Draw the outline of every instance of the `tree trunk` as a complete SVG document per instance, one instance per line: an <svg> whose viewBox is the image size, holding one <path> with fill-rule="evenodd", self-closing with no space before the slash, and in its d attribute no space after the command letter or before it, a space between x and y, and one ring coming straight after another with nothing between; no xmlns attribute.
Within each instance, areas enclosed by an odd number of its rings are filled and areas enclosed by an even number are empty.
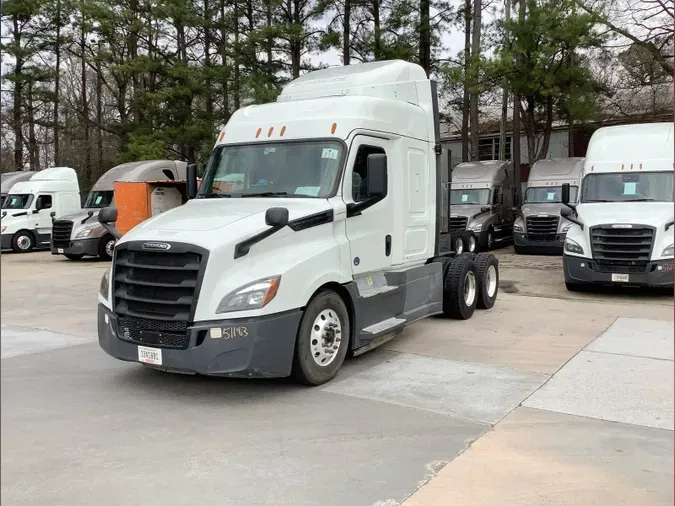
<svg viewBox="0 0 675 506"><path fill-rule="evenodd" d="M520 143L522 103L521 97L518 93L514 93L513 122L512 146L511 147L514 164L514 184L517 195L514 205L518 206L522 202L521 189L521 147ZM526 10L525 0L518 0L519 4L519 13L518 13L520 24L524 23L526 14Z"/></svg>
<svg viewBox="0 0 675 506"><path fill-rule="evenodd" d="M351 0L344 0L344 9L343 32L343 65L350 65L350 51L351 43L350 45L351 37L350 27L351 15Z"/></svg>
<svg viewBox="0 0 675 506"><path fill-rule="evenodd" d="M211 56L211 12L209 0L204 0L204 48L206 73L205 78L205 111L210 128L212 126L213 118L213 101L211 79L211 75L210 73L212 69Z"/></svg>
<svg viewBox="0 0 675 506"><path fill-rule="evenodd" d="M464 72L463 93L462 116L462 149L461 154L463 163L469 161L469 120L470 104L469 81L469 76L471 61L471 0L465 0L464 14L465 20L465 34L464 57Z"/></svg>
<svg viewBox="0 0 675 506"><path fill-rule="evenodd" d="M82 23L80 37L81 65L81 102L84 156L82 175L83 177L83 186L88 187L91 183L91 155L90 136L89 113L87 93L86 58L86 35L84 23L84 17L82 14Z"/></svg>
<svg viewBox="0 0 675 506"><path fill-rule="evenodd" d="M39 149L36 136L35 127L35 117L34 113L35 109L33 98L33 88L34 84L32 81L28 84L27 91L27 117L29 129L29 141L28 145L29 151L29 162L31 170L40 171L40 164Z"/></svg>
<svg viewBox="0 0 675 506"><path fill-rule="evenodd" d="M430 0L420 0L420 31L419 35L420 39L419 44L419 58L420 64L429 78L431 71L431 46L430 13Z"/></svg>
<svg viewBox="0 0 675 506"><path fill-rule="evenodd" d="M571 111L568 111L568 157L575 157L574 132L574 119Z"/></svg>
<svg viewBox="0 0 675 506"><path fill-rule="evenodd" d="M220 52L222 63L222 69L223 69L221 82L223 106L222 107L222 122L226 124L230 116L230 98L229 75L228 69L227 44L229 33L226 14L226 4L227 0L220 0L220 7L221 22L220 29Z"/></svg>
<svg viewBox="0 0 675 506"><path fill-rule="evenodd" d="M291 35L290 48L290 53L292 76L293 79L297 79L300 75L301 59L302 45L302 41L294 35ZM297 28L300 28L302 24L300 17L300 0L291 0L292 8L292 25Z"/></svg>
<svg viewBox="0 0 675 506"><path fill-rule="evenodd" d="M381 27L380 4L380 0L373 0L373 10L374 34L374 58L376 61L382 59L381 34Z"/></svg>
<svg viewBox="0 0 675 506"><path fill-rule="evenodd" d="M240 108L241 89L240 78L240 63L239 32L240 34L239 25L239 5L237 0L233 2L234 13L233 14L234 19L233 23L234 29L234 57L233 55L234 63L234 87L233 91L234 95L234 109L236 110Z"/></svg>
<svg viewBox="0 0 675 506"><path fill-rule="evenodd" d="M506 133L509 95L506 77L502 81L503 94L502 92L502 105L500 127L499 158L499 160L506 161L506 140L507 136ZM505 0L505 20L510 21L510 0ZM508 30L505 29L504 40L505 47L509 43L508 39L509 37Z"/></svg>
<svg viewBox="0 0 675 506"><path fill-rule="evenodd" d="M543 134L543 138L539 153L538 154L536 159L530 163L533 163L540 159L548 158L548 154L552 129L553 115L553 99L550 95L547 99L546 110L547 112L546 121Z"/></svg>
<svg viewBox="0 0 675 506"><path fill-rule="evenodd" d="M13 94L13 124L12 124L14 136L14 158L15 170L23 170L23 146L24 142L23 133L23 119L22 111L23 105L22 101L23 97L23 87L22 74L24 61L21 55L21 38L22 34L19 25L18 15L15 14L12 19L13 27L13 34L16 58L14 73L15 79Z"/></svg>
<svg viewBox="0 0 675 506"><path fill-rule="evenodd" d="M56 23L55 44L54 48L55 58L54 91L53 114L54 157L54 162L56 166L60 166L60 134L59 130L60 84L61 45L61 0L56 0Z"/></svg>
<svg viewBox="0 0 675 506"><path fill-rule="evenodd" d="M274 77L275 75L274 71L273 56L274 38L270 33L266 39L267 65L267 76L271 85L274 81ZM272 0L266 0L266 29L270 32L273 25L272 6Z"/></svg>
<svg viewBox="0 0 675 506"><path fill-rule="evenodd" d="M474 0L473 11L473 26L471 54L472 69L471 74L471 85L472 91L470 97L470 122L471 154L473 160L479 160L479 129L478 92L477 88L479 75L478 70L480 63L481 22L482 4L481 0Z"/></svg>
<svg viewBox="0 0 675 506"><path fill-rule="evenodd" d="M103 81L101 65L101 43L99 40L97 49L96 72L96 111L97 133L97 177L100 177L103 173L103 130L102 107Z"/></svg>

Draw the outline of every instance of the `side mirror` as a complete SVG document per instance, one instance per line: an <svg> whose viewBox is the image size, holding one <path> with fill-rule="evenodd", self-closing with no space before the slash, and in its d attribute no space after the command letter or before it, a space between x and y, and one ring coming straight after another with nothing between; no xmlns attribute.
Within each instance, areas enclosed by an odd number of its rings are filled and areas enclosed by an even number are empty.
<svg viewBox="0 0 675 506"><path fill-rule="evenodd" d="M104 224L108 224L117 222L118 212L115 207L107 207L102 209L101 209L98 215L98 219L99 223Z"/></svg>
<svg viewBox="0 0 675 506"><path fill-rule="evenodd" d="M102 209L101 209L98 215L98 219L99 223L103 226L106 231L111 234L114 238L119 240L122 236L112 224L117 221L118 213L116 207L107 207Z"/></svg>
<svg viewBox="0 0 675 506"><path fill-rule="evenodd" d="M289 224L289 213L288 208L276 207L267 209L265 216L265 222L267 226L282 228Z"/></svg>
<svg viewBox="0 0 675 506"><path fill-rule="evenodd" d="M367 179L366 184L368 197L373 198L384 197L387 193L387 158L385 154L370 154L367 159Z"/></svg>
<svg viewBox="0 0 675 506"><path fill-rule="evenodd" d="M568 219L573 215L573 212L571 208L565 207L560 210L560 215L565 218Z"/></svg>
<svg viewBox="0 0 675 506"><path fill-rule="evenodd" d="M38 198L36 202L36 206L35 211L39 211L43 209L44 204L42 199Z"/></svg>
<svg viewBox="0 0 675 506"><path fill-rule="evenodd" d="M56 214L53 210L50 214L51 219L52 223L54 223Z"/></svg>
<svg viewBox="0 0 675 506"><path fill-rule="evenodd" d="M7 215L7 211L3 211L2 213L2 217L5 217Z"/></svg>
<svg viewBox="0 0 675 506"><path fill-rule="evenodd" d="M189 164L186 169L187 189L187 193L188 199L193 199L197 194L197 168L196 164Z"/></svg>
<svg viewBox="0 0 675 506"><path fill-rule="evenodd" d="M561 197L561 202L566 205L568 205L570 200L570 184L568 183L564 183L562 184Z"/></svg>
<svg viewBox="0 0 675 506"><path fill-rule="evenodd" d="M491 210L491 207L489 206L482 206L481 208L481 212L487 212Z"/></svg>

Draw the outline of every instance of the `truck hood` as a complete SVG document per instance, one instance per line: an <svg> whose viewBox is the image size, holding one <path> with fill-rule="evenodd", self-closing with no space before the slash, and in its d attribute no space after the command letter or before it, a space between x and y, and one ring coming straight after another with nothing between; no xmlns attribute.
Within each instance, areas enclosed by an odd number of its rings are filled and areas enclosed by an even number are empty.
<svg viewBox="0 0 675 506"><path fill-rule="evenodd" d="M72 221L77 224L87 217L87 216L90 211L93 212L92 217L87 220L86 224L93 223L97 222L97 217L99 213L100 209L96 208L88 209L90 208L83 208L79 210L62 216L56 216L55 218L59 220L65 220Z"/></svg>
<svg viewBox="0 0 675 506"><path fill-rule="evenodd" d="M521 211L524 216L528 216L543 215L552 216L550 215L560 216L560 210L565 206L561 203L536 203L534 204L523 204L521 207Z"/></svg>
<svg viewBox="0 0 675 506"><path fill-rule="evenodd" d="M265 222L265 212L271 207L286 207L289 211L289 221L332 209L331 203L324 199L262 198L232 198L230 199L201 199L191 200L186 204L148 219L135 227L123 236L121 243L136 240L155 240L178 241L196 244L207 249L225 245L232 246L244 238L250 237L268 228Z"/></svg>
<svg viewBox="0 0 675 506"><path fill-rule="evenodd" d="M450 206L450 212L452 217L459 216L466 216L470 218L479 213L481 213L481 208L486 206L490 207L486 204L479 205L473 204L468 205L464 204L455 204ZM488 215L487 211L485 214Z"/></svg>
<svg viewBox="0 0 675 506"><path fill-rule="evenodd" d="M577 209L578 215L585 225L589 227L602 224L612 224L616 223L633 224L642 224L658 227L673 219L673 202L639 202L637 203L590 203L578 204Z"/></svg>

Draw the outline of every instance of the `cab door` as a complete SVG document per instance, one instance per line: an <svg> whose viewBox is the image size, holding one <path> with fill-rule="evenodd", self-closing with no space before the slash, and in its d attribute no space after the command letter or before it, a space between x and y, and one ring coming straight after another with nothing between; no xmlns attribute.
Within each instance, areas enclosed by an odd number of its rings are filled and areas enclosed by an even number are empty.
<svg viewBox="0 0 675 506"><path fill-rule="evenodd" d="M403 238L393 236L393 224L394 216L392 186L392 178L394 159L390 152L391 141L364 135L356 135L351 144L343 181L342 196L347 207L346 235L349 242L350 262L353 275L376 272L388 268L392 263L392 243ZM387 193L382 199L360 212L355 211L354 205L368 200L367 189L367 160L369 154L385 154L387 158Z"/></svg>
<svg viewBox="0 0 675 506"><path fill-rule="evenodd" d="M50 214L51 212L56 210L55 205L55 195L45 192L41 192L37 194L35 202L35 209L32 215L33 223L38 235L38 244L49 243L52 229L52 222Z"/></svg>

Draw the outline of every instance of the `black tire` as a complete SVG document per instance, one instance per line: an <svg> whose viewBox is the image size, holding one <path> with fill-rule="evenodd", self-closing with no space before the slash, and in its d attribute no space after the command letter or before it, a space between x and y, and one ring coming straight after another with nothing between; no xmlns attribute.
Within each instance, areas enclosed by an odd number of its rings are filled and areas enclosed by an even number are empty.
<svg viewBox="0 0 675 506"><path fill-rule="evenodd" d="M445 274L443 292L443 311L446 317L463 320L469 319L473 314L477 304L478 295L476 280L476 268L473 260L474 255L470 253L465 253L457 256L450 264ZM473 277L474 288L473 289L473 299L468 305L465 298L465 288L471 277Z"/></svg>
<svg viewBox="0 0 675 506"><path fill-rule="evenodd" d="M64 254L64 255L67 259L75 261L80 260L85 256L82 254Z"/></svg>
<svg viewBox="0 0 675 506"><path fill-rule="evenodd" d="M11 243L12 249L15 253L24 253L29 252L33 250L35 246L35 237L30 231L24 230L20 230L14 234L13 238Z"/></svg>
<svg viewBox="0 0 675 506"><path fill-rule="evenodd" d="M464 245L464 252L468 252L475 253L478 247L477 239L473 231L465 230L460 232L459 236L462 240Z"/></svg>
<svg viewBox="0 0 675 506"><path fill-rule="evenodd" d="M485 243L483 247L485 251L489 251L493 249L494 247L494 229L491 227L489 227L486 234Z"/></svg>
<svg viewBox="0 0 675 506"><path fill-rule="evenodd" d="M476 271L478 290L478 296L477 307L481 309L489 309L493 307L497 298L499 287L499 271L497 258L491 253L484 252L478 254L474 260Z"/></svg>
<svg viewBox="0 0 675 506"><path fill-rule="evenodd" d="M116 241L112 235L107 234L99 240L98 255L102 260L108 261L112 260L112 255L108 253L108 245L112 240L113 248Z"/></svg>
<svg viewBox="0 0 675 506"><path fill-rule="evenodd" d="M299 327L295 350L292 374L296 380L306 385L313 386L320 385L329 381L336 376L344 361L349 347L350 325L348 310L342 298L332 290L320 291L310 302L305 310ZM336 356L328 365L322 366L315 360L312 348L317 340L313 339L315 330L315 320L320 319L321 314L326 311L338 318L341 327L339 333L332 333L333 350ZM334 350L336 344L338 349Z"/></svg>

